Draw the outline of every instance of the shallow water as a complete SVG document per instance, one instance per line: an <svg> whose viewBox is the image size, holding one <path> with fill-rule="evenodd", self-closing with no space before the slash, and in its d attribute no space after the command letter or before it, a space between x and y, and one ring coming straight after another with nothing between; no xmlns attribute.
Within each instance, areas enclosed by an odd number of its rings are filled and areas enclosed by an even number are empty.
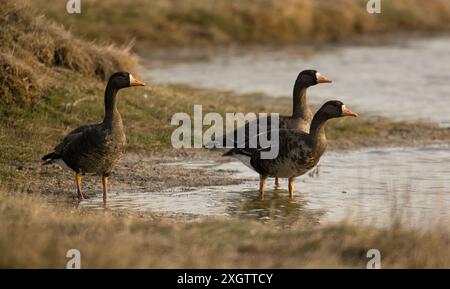
<svg viewBox="0 0 450 289"><path fill-rule="evenodd" d="M243 93L252 92L261 92L271 96L290 96L295 79L300 70L311 68L316 69L334 81L332 85L319 85L309 90L310 103L320 104L331 99L340 99L354 110L401 120L414 120L421 119L438 123L443 126L450 126L450 37L441 37L434 38L403 40L381 46L348 46L336 48L325 48L311 52L311 47L306 52L304 47L254 51L235 51L228 53L211 54L207 57L188 62L172 63L151 62L149 68L145 70L145 77L152 81L189 84L195 86L223 90L230 90Z"/></svg>
<svg viewBox="0 0 450 289"><path fill-rule="evenodd" d="M450 188L449 184L450 168L450 146L429 146L418 148L410 148L368 149L344 152L326 152L319 165L319 173L313 177L306 175L297 179L295 198L291 200L287 197L286 180L281 183L282 189L273 190L273 181L268 182L268 189L265 200L258 199L258 179L256 174L238 162L219 164L213 162L171 163L188 168L199 168L231 171L231 177L245 179L243 183L239 185L190 188L180 187L160 192L152 192L140 191L111 193L109 203L110 209L129 209L139 211L149 210L169 214L189 214L193 215L249 218L265 222L275 222L283 226L297 223L312 224L336 222L346 219L352 222L381 226L389 226L398 219L408 226L425 228L433 224L450 225ZM102 208L102 198L98 196L82 202L83 207Z"/></svg>

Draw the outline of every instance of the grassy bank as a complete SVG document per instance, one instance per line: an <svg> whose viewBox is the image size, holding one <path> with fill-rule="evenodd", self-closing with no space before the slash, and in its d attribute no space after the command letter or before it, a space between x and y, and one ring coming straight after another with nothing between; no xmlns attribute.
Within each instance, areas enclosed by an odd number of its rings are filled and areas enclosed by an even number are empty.
<svg viewBox="0 0 450 289"><path fill-rule="evenodd" d="M226 221L214 220L190 223L173 224L163 219L155 219L149 216L106 212L89 212L50 205L38 197L0 193L0 268L33 268L37 267L64 268L67 261L65 257L67 250L75 248L81 251L81 267L86 268L136 267L145 268L174 268L178 267L191 268L227 267L234 268L337 267L365 268L367 261L366 254L369 249L374 248L380 249L383 268L446 268L450 266L449 236L446 230L435 229L425 232L410 231L397 226L387 229L376 229L343 224L311 229L300 228L280 229L249 221Z"/></svg>
<svg viewBox="0 0 450 289"><path fill-rule="evenodd" d="M85 81L80 81L75 84L83 89L89 82L107 79L112 73L118 70L137 71L137 59L129 53L129 47L119 48L112 46L101 46L78 39L60 25L55 24L33 13L29 7L17 1L9 0L3 0L0 6L0 105L16 105L27 108L31 107L55 88L69 86L67 80L74 76L83 77Z"/></svg>
<svg viewBox="0 0 450 289"><path fill-rule="evenodd" d="M345 0L325 1L303 0L259 0L255 1L227 0L212 1L208 0L142 0L130 1L114 0L108 1L82 0L82 13L78 15L68 15L65 11L66 1L57 1L31 0L30 4L58 22L62 23L76 34L94 40L101 40L123 44L135 39L137 50L170 46L177 46L239 44L268 44L311 43L339 40L354 36L366 34L380 34L403 31L435 31L448 30L450 26L450 0L431 0L427 1L415 0L382 1L382 14L369 14L366 10L367 0Z"/></svg>

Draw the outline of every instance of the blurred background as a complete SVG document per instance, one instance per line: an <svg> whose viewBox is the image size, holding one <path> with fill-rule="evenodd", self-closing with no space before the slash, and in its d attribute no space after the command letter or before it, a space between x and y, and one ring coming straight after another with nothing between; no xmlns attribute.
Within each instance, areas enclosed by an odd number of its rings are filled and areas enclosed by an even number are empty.
<svg viewBox="0 0 450 289"><path fill-rule="evenodd" d="M51 3L41 0L29 1L30 6L69 28L74 34L91 40L112 42L124 44L135 39L135 50L142 52L153 48L202 46L209 45L241 45L258 44L273 45L307 43L319 43L342 40L363 35L381 35L392 32L407 32L418 31L429 32L449 29L450 7L447 0L420 1L416 0L381 1L381 14L368 14L366 7L368 0L347 0L325 1L303 0L284 0L280 1L266 0L245 1L239 0L220 0L216 1L202 0L144 0L128 1L112 0L107 2L96 0L81 0L81 15L69 15L65 13L66 1L60 1Z"/></svg>
<svg viewBox="0 0 450 289"><path fill-rule="evenodd" d="M369 14L366 8L367 0L349 0L327 1L297 0L274 1L266 0L247 1L231 0L222 1L194 0L184 1L166 0L109 1L83 0L80 14L66 14L66 1L51 2L38 0L26 2L31 9L62 25L74 35L99 45L113 44L120 48L125 48L139 55L145 76L155 81L166 83L180 83L194 86L247 93L261 92L271 96L289 96L293 81L300 70L306 68L315 68L336 81L332 86L322 86L313 91L313 102L317 105L328 99L337 97L354 105L365 112L398 120L427 120L446 127L450 124L450 106L446 82L450 75L446 65L450 57L448 36L442 34L450 29L450 2L445 0L418 1L414 0L382 1L381 13ZM67 57L77 52L72 46L63 46L54 50L66 51ZM81 61L69 60L76 66ZM40 48L49 49L49 43ZM67 37L63 37L58 41L67 41ZM106 74L100 70L95 74Z"/></svg>

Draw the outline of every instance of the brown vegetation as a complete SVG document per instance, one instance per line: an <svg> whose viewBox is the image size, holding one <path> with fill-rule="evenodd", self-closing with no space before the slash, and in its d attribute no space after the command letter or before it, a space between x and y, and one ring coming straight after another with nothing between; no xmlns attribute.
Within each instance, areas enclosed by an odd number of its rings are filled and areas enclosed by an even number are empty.
<svg viewBox="0 0 450 289"><path fill-rule="evenodd" d="M448 30L450 26L450 0L406 0L382 1L382 14L369 14L366 10L367 0L339 0L327 1L305 0L258 0L254 1L234 0L112 0L107 1L89 0L82 0L82 14L68 15L65 11L66 1L31 0L30 5L39 9L56 21L62 23L76 34L92 39L118 43L126 43L132 39L136 39L136 47L141 51L150 48L173 46L240 44L264 44L311 43L340 40L363 34L380 34L403 31L433 31Z"/></svg>
<svg viewBox="0 0 450 289"><path fill-rule="evenodd" d="M423 232L403 229L400 225L387 229L370 228L345 224L330 225L317 228L308 228L296 227L288 229L280 229L250 221L235 221L213 220L189 223L172 223L154 216L125 213L83 211L68 207L51 205L40 197L21 194L10 194L0 193L0 268L64 268L67 261L66 252L73 247L81 251L81 268L248 268L345 267L365 268L368 260L366 254L369 249L375 248L381 251L381 268L448 268L450 264L450 238L448 231L437 228Z"/></svg>
<svg viewBox="0 0 450 289"><path fill-rule="evenodd" d="M67 74L78 74L86 77L86 83L91 79L105 80L113 72L119 70L135 70L137 61L129 52L129 47L119 49L112 46L104 47L75 38L61 26L51 23L43 17L36 17L27 6L11 0L3 0L0 6L0 104L16 104L27 107L31 107L52 88L64 86Z"/></svg>

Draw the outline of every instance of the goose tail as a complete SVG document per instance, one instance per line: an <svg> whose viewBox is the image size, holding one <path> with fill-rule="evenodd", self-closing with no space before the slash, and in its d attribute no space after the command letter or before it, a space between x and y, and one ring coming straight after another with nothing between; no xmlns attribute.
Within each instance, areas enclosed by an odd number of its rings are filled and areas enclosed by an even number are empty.
<svg viewBox="0 0 450 289"><path fill-rule="evenodd" d="M43 161L42 165L47 165L52 163L56 160L61 159L61 156L58 154L54 152L48 154L44 156L43 156L41 160Z"/></svg>
<svg viewBox="0 0 450 289"><path fill-rule="evenodd" d="M237 149L235 148L231 149L229 149L221 156L234 156L235 154L236 151L237 153Z"/></svg>

